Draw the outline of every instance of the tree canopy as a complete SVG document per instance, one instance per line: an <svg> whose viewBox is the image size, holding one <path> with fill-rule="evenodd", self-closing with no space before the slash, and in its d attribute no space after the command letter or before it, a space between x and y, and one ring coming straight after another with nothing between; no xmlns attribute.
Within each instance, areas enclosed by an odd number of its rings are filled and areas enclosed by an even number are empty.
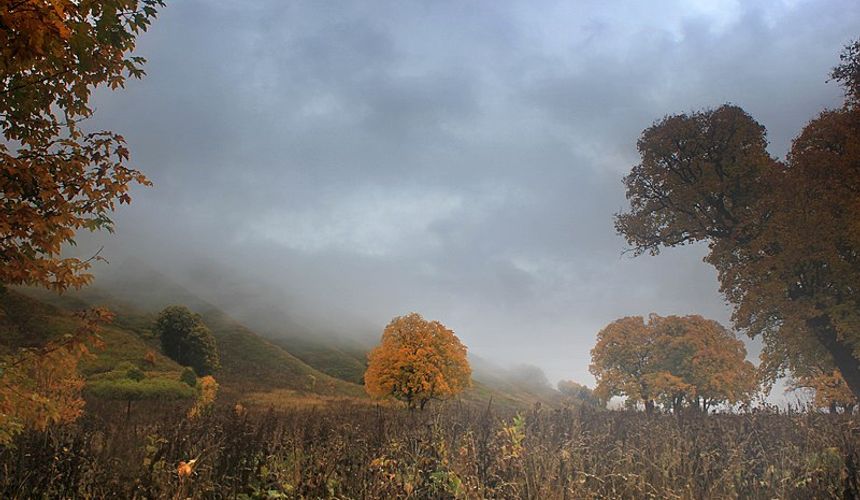
<svg viewBox="0 0 860 500"><path fill-rule="evenodd" d="M163 351L169 357L181 365L191 367L200 376L209 375L220 367L220 358L215 340L208 327L204 324L200 315L192 312L185 306L169 306L160 313L156 321L155 330L160 336Z"/></svg>
<svg viewBox="0 0 860 500"><path fill-rule="evenodd" d="M417 312L394 318L384 329L381 342L368 356L369 363L365 376L365 390L373 397L391 397L405 402L409 408L419 407L423 409L426 403L432 399L443 399L457 394L470 385L471 370L467 358L467 349L453 332L437 321L426 321Z"/></svg>
<svg viewBox="0 0 860 500"><path fill-rule="evenodd" d="M843 108L824 111L807 125L793 143L785 162L768 155L765 128L737 106L726 105L711 110L665 117L643 132L638 144L641 160L625 179L630 211L616 215L615 226L637 253L658 253L660 248L704 241L710 250L705 260L716 268L722 293L734 306L733 323L751 336L762 336L765 344L764 363L771 381L786 369L797 370L821 360L838 369L855 395L860 395L860 295L856 286L860 281L860 120L857 96L860 79L860 42L855 42L844 51L841 64L830 75L847 90Z"/></svg>
<svg viewBox="0 0 860 500"><path fill-rule="evenodd" d="M727 402L733 404L749 400L757 385L755 367L745 359L746 353L743 343L717 322L697 315L661 317L652 313L647 322L641 317L627 317L614 321L598 333L597 342L592 351L592 362L590 369L597 379L596 395L605 401L614 396L625 396L629 404L642 403L650 413L658 403L678 411L683 405L695 406L705 410L716 404Z"/></svg>
<svg viewBox="0 0 860 500"><path fill-rule="evenodd" d="M108 131L84 131L79 123L93 114L89 100L92 91L100 85L115 89L123 86L127 77L142 77L143 58L131 56L138 35L150 25L162 0L22 0L0 2L0 125L4 137L0 147L0 190L3 194L0 221L0 283L46 286L61 291L69 287L79 287L89 282L89 260L61 257L62 245L73 244L77 230L113 229L110 214L118 203L130 203L129 189L132 183L149 184L143 174L127 165L129 152L121 135Z"/></svg>

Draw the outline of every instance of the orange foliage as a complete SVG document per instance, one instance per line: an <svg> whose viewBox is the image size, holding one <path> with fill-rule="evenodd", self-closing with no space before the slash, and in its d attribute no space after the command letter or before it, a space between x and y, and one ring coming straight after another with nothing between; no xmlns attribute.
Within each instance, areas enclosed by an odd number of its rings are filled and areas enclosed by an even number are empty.
<svg viewBox="0 0 860 500"><path fill-rule="evenodd" d="M666 117L644 131L638 143L641 160L624 180L631 211L616 215L616 229L626 237L636 253L658 253L661 248L705 241L709 250L705 260L716 268L723 295L735 306L733 318L735 326L751 335L764 337L764 369L771 383L787 369L802 374L808 367L825 364L838 369L856 397L860 397L860 268L857 250L860 246L860 89L860 40L846 47L841 63L830 75L844 86L847 98L841 109L825 111L805 126L783 162L768 154L765 128L737 106L725 105L715 109Z"/></svg>
<svg viewBox="0 0 860 500"><path fill-rule="evenodd" d="M51 424L70 422L78 418L82 412L84 403L80 395L85 382L76 372L78 362L82 353L73 349L61 348L42 356L31 356L11 370L6 370L0 380L0 443L7 443L17 431L27 428L43 430Z"/></svg>
<svg viewBox="0 0 860 500"><path fill-rule="evenodd" d="M422 408L430 399L443 399L457 394L470 385L471 370L467 358L467 349L453 332L437 321L425 321L417 312L392 319L383 332L381 344L368 354L369 365L365 374L365 386L367 393L376 398L393 397L405 402L410 409L417 405Z"/></svg>
<svg viewBox="0 0 860 500"><path fill-rule="evenodd" d="M857 405L858 401L847 385L839 370L832 370L830 371L819 371L815 374L795 377L790 385L790 389L812 389L814 392L814 398L813 403L816 407L823 408L829 408L832 412L838 408L842 408L850 411Z"/></svg>
<svg viewBox="0 0 860 500"><path fill-rule="evenodd" d="M88 345L101 346L97 336L99 325L112 319L111 314L99 308L79 313L81 325L76 332L59 341L50 342L39 349L25 349L15 355L0 359L0 434L0 444L7 444L20 431L26 429L43 430L51 425L74 421L82 414L84 403L81 394L85 381L77 372L78 361L89 354Z"/></svg>
<svg viewBox="0 0 860 500"><path fill-rule="evenodd" d="M188 413L188 417L194 419L202 415L212 408L219 388L219 385L213 376L208 375L198 379L197 387L199 392L194 405L190 409Z"/></svg>
<svg viewBox="0 0 860 500"><path fill-rule="evenodd" d="M642 317L626 317L613 322L598 333L597 343L593 349L590 369L597 379L596 395L605 401L613 396L626 396L630 403L642 402L648 411L660 402L676 410L686 403L706 410L714 404L722 402L736 403L747 401L756 389L755 367L745 359L746 351L742 343L718 323L697 315L660 317L652 314L646 324Z"/></svg>
<svg viewBox="0 0 860 500"><path fill-rule="evenodd" d="M155 365L157 360L156 355L156 354L153 350L149 350L145 353L144 358L144 362L151 367Z"/></svg>
<svg viewBox="0 0 860 500"><path fill-rule="evenodd" d="M136 35L148 26L162 0L21 0L0 2L0 126L3 136L0 146L0 191L3 195L0 223L0 283L40 285L61 291L69 287L80 287L90 281L88 261L60 256L61 246L72 242L77 230L113 229L110 214L118 203L130 203L129 188L132 183L149 184L148 180L139 172L126 166L129 155L123 136L110 132L83 133L77 123L93 114L88 102L92 90L98 86L121 87L127 76L141 77L143 59L126 55L134 49Z"/></svg>
<svg viewBox="0 0 860 500"><path fill-rule="evenodd" d="M197 459L193 459L187 462L185 461L180 461L177 467L177 473L180 479L181 480L190 477L194 471Z"/></svg>

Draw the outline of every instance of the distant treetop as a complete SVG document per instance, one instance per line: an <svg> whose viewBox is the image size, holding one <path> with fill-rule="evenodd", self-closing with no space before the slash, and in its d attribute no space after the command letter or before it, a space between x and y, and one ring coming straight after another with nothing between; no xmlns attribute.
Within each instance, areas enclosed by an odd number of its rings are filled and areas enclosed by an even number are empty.
<svg viewBox="0 0 860 500"><path fill-rule="evenodd" d="M156 321L155 330L160 336L163 351L169 357L181 365L192 367L199 376L209 375L220 367L220 358L215 340L210 331L203 323L199 314L193 313L185 306L169 306L160 313Z"/></svg>

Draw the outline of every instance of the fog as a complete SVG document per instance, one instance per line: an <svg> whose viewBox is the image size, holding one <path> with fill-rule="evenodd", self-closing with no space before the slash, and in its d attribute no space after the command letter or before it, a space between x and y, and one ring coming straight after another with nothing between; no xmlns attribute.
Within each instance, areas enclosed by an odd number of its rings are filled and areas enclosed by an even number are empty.
<svg viewBox="0 0 860 500"><path fill-rule="evenodd" d="M525 363L541 366L552 383L563 378L593 384L587 365L597 331L612 320L629 315L701 314L729 325L730 310L719 294L714 270L700 261L705 249L685 246L654 257L621 255L627 246L613 229L612 215L626 207L621 177L637 162L636 141L641 130L664 115L731 103L739 104L768 128L772 154L783 157L793 136L820 110L841 103L841 89L825 80L842 47L857 34L860 16L856 1L690 2L318 2L170 1L150 31L140 37L138 53L148 59L147 76L119 92L99 91L94 100L97 114L84 126L119 131L129 142L134 164L148 175L155 186L133 190L134 202L116 213L117 233L81 237L78 251L85 254L104 245L97 272L109 273L133 256L242 319L269 325L271 330L376 338L391 317L414 311L452 327L471 351L501 366Z"/></svg>

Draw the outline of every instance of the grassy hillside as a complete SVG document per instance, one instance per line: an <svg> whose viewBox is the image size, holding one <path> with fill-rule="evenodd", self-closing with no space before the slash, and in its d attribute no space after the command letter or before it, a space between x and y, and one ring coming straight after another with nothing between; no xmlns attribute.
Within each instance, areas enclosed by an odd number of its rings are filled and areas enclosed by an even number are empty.
<svg viewBox="0 0 860 500"><path fill-rule="evenodd" d="M72 310L59 307L12 290L0 291L0 347L5 353L16 347L33 347L42 345L49 340L74 332L80 325L79 320L73 316ZM168 358L160 354L157 344L154 339L146 337L119 324L103 326L100 336L104 342L104 348L94 351L94 356L82 360L81 369L85 375L109 371L124 362L139 364L150 350L155 354L154 363L150 363L151 369L157 371L180 371L181 367Z"/></svg>
<svg viewBox="0 0 860 500"><path fill-rule="evenodd" d="M133 306L125 300L134 300L133 294L127 290L119 295L94 286L80 291L69 292L61 296L42 290L26 288L23 292L56 308L71 310L95 306L107 306L117 315L114 324L106 330L109 349L95 361L109 367L138 354L141 358L146 351L145 344L158 350L158 343L151 327L160 308L170 304L187 305L202 316L204 322L211 330L219 346L222 368L216 375L224 394L235 399L253 399L271 391L280 391L285 394L312 394L324 396L363 397L363 391L358 385L330 376L311 367L298 358L230 318L216 307L202 301L178 286L165 284L166 279L150 279L160 294L143 291L141 295L143 308L139 309L135 301ZM123 351L131 351L119 359L115 354L117 344L123 344ZM127 282L132 289L147 290L146 284ZM118 337L117 332L131 333L131 337Z"/></svg>
<svg viewBox="0 0 860 500"><path fill-rule="evenodd" d="M57 337L63 333L72 332L78 327L78 321L70 315L61 313L57 308L26 296L4 287L0 287L0 353L5 354L18 347L37 347L49 340Z"/></svg>
<svg viewBox="0 0 860 500"><path fill-rule="evenodd" d="M136 369L144 380L139 383L130 380L126 381L139 389L156 386L182 389L193 395L193 390L179 380L182 367L160 353L154 339L125 328L117 324L103 326L99 334L104 345L101 349L91 349L91 355L83 358L79 365L79 371L87 379L88 402L95 403L89 390L108 380L125 379L130 369ZM0 353L8 353L19 347L36 347L76 331L80 326L80 320L73 315L71 311L24 295L14 290L0 290ZM106 408L110 406L104 400L99 406Z"/></svg>
<svg viewBox="0 0 860 500"><path fill-rule="evenodd" d="M368 349L356 343L327 338L289 337L273 337L272 341L300 359L308 365L333 377L356 384L363 384L363 377L365 369Z"/></svg>
<svg viewBox="0 0 860 500"><path fill-rule="evenodd" d="M217 340L221 356L222 368L216 376L222 387L222 393L231 398L277 404L285 399L296 401L324 397L366 397L361 386L369 344L333 335L299 335L291 324L285 322L282 329L269 327L265 338L216 307L139 261L131 261L119 266L111 266L111 273L98 276L95 286L61 295L38 289L24 289L25 293L38 299L33 307L70 311L95 306L106 306L116 314L115 322L104 332L109 348L85 369L91 372L106 371L124 361L138 362L149 349L159 350L157 339L151 329L158 311L169 305L184 305L201 315ZM557 393L547 385L531 384L473 357L473 386L461 396L464 401L485 404L491 400L501 406L527 407L537 402L553 404L558 402ZM49 324L44 318L34 322Z"/></svg>

